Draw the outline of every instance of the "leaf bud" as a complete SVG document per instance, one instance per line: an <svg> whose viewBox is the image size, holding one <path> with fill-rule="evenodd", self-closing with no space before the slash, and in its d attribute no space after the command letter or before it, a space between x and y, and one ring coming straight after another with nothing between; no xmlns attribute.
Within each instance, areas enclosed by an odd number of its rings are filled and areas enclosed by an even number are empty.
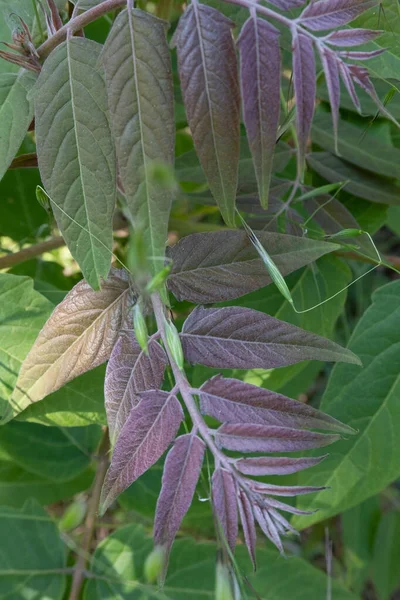
<svg viewBox="0 0 400 600"><path fill-rule="evenodd" d="M165 549L161 546L156 546L152 552L148 555L145 561L144 568L144 574L147 582L152 584L156 582L160 577L162 573L164 567L165 555Z"/></svg>
<svg viewBox="0 0 400 600"><path fill-rule="evenodd" d="M169 351L170 351L174 360L178 366L180 370L184 370L184 357L181 343L178 331L172 321L165 319L165 327L166 339Z"/></svg>
<svg viewBox="0 0 400 600"><path fill-rule="evenodd" d="M216 570L216 579L215 600L235 600L232 592L231 579L229 571L226 565L222 564L218 562Z"/></svg>
<svg viewBox="0 0 400 600"><path fill-rule="evenodd" d="M156 291L160 288L167 278L171 270L172 266L172 261L166 265L159 271L154 276L146 286L146 291L150 294Z"/></svg>
<svg viewBox="0 0 400 600"><path fill-rule="evenodd" d="M141 307L140 302L137 302L133 309L133 322L135 335L138 342L141 348L146 355L148 354L148 332L145 318L142 311Z"/></svg>

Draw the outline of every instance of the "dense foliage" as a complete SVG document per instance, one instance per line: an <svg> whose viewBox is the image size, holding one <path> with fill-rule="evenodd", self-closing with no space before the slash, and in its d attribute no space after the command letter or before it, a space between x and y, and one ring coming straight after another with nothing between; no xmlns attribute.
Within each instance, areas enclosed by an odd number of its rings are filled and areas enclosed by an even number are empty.
<svg viewBox="0 0 400 600"><path fill-rule="evenodd" d="M247 0L137 1L0 0L0 184L1 198L0 315L0 597L40 599L172 598L260 599L316 598L389 600L400 586L398 559L400 448L395 435L400 422L399 395L400 291L397 235L400 231L399 137L400 17L396 0L270 0L269 4Z"/></svg>

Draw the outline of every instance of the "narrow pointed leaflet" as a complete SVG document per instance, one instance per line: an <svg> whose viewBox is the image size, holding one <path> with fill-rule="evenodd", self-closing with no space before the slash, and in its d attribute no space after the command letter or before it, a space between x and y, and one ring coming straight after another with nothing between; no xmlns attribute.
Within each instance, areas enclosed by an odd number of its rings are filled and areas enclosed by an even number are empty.
<svg viewBox="0 0 400 600"><path fill-rule="evenodd" d="M257 179L260 201L263 208L267 208L273 158L276 141L279 120L280 98L280 66L279 31L265 20L258 18L254 15L247 20L242 29L238 42L241 66L241 88L243 104L244 118L249 144L252 154Z"/></svg>
<svg viewBox="0 0 400 600"><path fill-rule="evenodd" d="M62 387L65 383L103 363L109 358L126 314L129 305L133 300L126 272L114 268L99 292L94 292L84 280L78 283L55 309L41 331L23 364L10 403L9 419L32 403L38 401Z"/></svg>
<svg viewBox="0 0 400 600"><path fill-rule="evenodd" d="M161 391L152 390L142 394L142 398L137 406L133 408L117 440L113 454L111 463L104 482L101 498L101 513L105 511L117 497L160 458L174 439L184 415L180 403L173 394Z"/></svg>
<svg viewBox="0 0 400 600"><path fill-rule="evenodd" d="M293 81L296 103L296 126L298 142L298 172L299 176L303 172L306 149L314 112L316 89L315 61L312 41L303 34L296 31L293 35Z"/></svg>
<svg viewBox="0 0 400 600"><path fill-rule="evenodd" d="M101 45L85 38L72 38L56 48L47 59L38 80L35 96L35 117L38 160L42 180L52 201L52 206L58 225L71 253L78 263L87 282L96 290L100 288L101 279L107 277L110 268L112 252L112 222L115 204L116 184L116 168L114 147L108 117L105 85L98 66Z"/></svg>
<svg viewBox="0 0 400 600"><path fill-rule="evenodd" d="M340 97L339 61L336 54L325 47L319 47L319 52L324 71L326 84L327 86L329 96L334 136L335 151L338 155L337 143Z"/></svg>
<svg viewBox="0 0 400 600"><path fill-rule="evenodd" d="M302 24L309 29L318 31L330 29L344 25L353 20L369 8L377 5L377 0L319 0L316 2L311 2L304 10L299 19Z"/></svg>
<svg viewBox="0 0 400 600"><path fill-rule="evenodd" d="M238 513L236 484L231 474L226 470L222 468L217 468L214 472L212 478L212 500L217 529L220 533L223 542L227 543L231 551L234 552L238 531Z"/></svg>
<svg viewBox="0 0 400 600"><path fill-rule="evenodd" d="M163 349L155 340L151 340L148 346L148 354L146 355L139 345L133 332L122 332L114 347L107 367L104 392L108 426L110 431L110 441L114 443L127 419L132 409L139 401L141 392L153 389L157 389L161 386L167 361L166 355Z"/></svg>
<svg viewBox="0 0 400 600"><path fill-rule="evenodd" d="M102 56L105 71L108 97L121 180L129 211L135 228L143 237L151 269L154 273L160 269L167 239L169 214L172 201L172 192L155 174L157 167L173 168L175 130L171 60L166 38L167 23L139 9L126 10L118 15L108 36Z"/></svg>
<svg viewBox="0 0 400 600"><path fill-rule="evenodd" d="M185 11L179 22L174 38L177 49L179 72L185 108L195 147L213 195L219 207L224 220L229 227L235 228L235 201L238 173L240 104L237 60L231 30L233 23L218 11L208 6L200 4L195 0Z"/></svg>

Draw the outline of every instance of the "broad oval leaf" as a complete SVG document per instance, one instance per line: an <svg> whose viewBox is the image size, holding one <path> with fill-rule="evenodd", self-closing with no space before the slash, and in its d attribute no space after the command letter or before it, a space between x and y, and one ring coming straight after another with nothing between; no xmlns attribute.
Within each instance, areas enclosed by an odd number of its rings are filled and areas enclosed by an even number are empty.
<svg viewBox="0 0 400 600"><path fill-rule="evenodd" d="M240 106L237 60L231 30L233 23L218 11L210 7L196 2L190 5L185 11L179 22L174 39L177 48L179 72L186 111L196 150L210 186L211 191L228 226L235 228L235 202L238 174Z"/></svg>
<svg viewBox="0 0 400 600"><path fill-rule="evenodd" d="M311 2L304 10L300 18L301 23L309 29L319 31L338 27L348 23L364 12L369 8L377 4L377 0L318 0L318 2Z"/></svg>
<svg viewBox="0 0 400 600"><path fill-rule="evenodd" d="M205 450L205 444L197 435L187 434L177 438L167 456L164 467L161 492L157 504L154 527L154 541L157 546L161 546L168 557L169 552L182 521L191 504L200 474ZM164 561L164 574L167 570L168 558Z"/></svg>
<svg viewBox="0 0 400 600"><path fill-rule="evenodd" d="M79 375L94 368L107 360L111 353L132 297L127 275L123 270L112 269L110 276L103 284L100 292L94 292L84 280L78 283L55 309L39 334L21 368L5 419L7 421L32 403L42 399Z"/></svg>
<svg viewBox="0 0 400 600"><path fill-rule="evenodd" d="M77 261L85 278L93 289L100 289L101 278L107 277L110 268L112 252L112 226L116 189L116 170L114 146L107 114L107 102L105 85L97 64L101 48L99 44L87 39L75 37L64 42L53 51L45 62L37 83L35 98L35 125L39 166L43 182L52 200L52 207L60 230L73 256Z"/></svg>
<svg viewBox="0 0 400 600"><path fill-rule="evenodd" d="M155 340L151 340L148 345L148 355L144 353L137 341L133 332L128 331L121 333L112 351L107 368L104 386L106 412L111 442L114 443L134 406L138 403L141 392L159 388L163 380L165 368L167 364L167 358L163 349Z"/></svg>
<svg viewBox="0 0 400 600"><path fill-rule="evenodd" d="M282 395L236 379L227 378L217 375L205 383L199 390L200 398L200 405L202 413L213 417L221 422L234 423L251 423L296 428L312 428L338 432L347 434L354 433L353 429L318 410L301 402L293 400Z"/></svg>
<svg viewBox="0 0 400 600"><path fill-rule="evenodd" d="M171 59L166 39L167 23L139 9L121 11L116 19L106 42L102 57L106 76L108 99L121 179L129 210L135 226L142 234L152 270L159 270L164 255L168 229L168 220L173 194L154 173L155 167L162 165L173 168L175 131Z"/></svg>
<svg viewBox="0 0 400 600"><path fill-rule="evenodd" d="M171 393L155 390L142 393L142 398L138 405L133 408L117 440L113 454L112 460L103 485L100 504L102 514L108 508L117 497L160 458L174 439L184 416L181 406L177 398Z"/></svg>
<svg viewBox="0 0 400 600"><path fill-rule="evenodd" d="M257 368L274 368L293 364L308 359L349 362L360 365L359 359L351 352L328 340L255 310L239 307L231 307L206 309L198 306L185 321L181 335L182 344L185 356L188 361L218 368L244 369Z"/></svg>
<svg viewBox="0 0 400 600"><path fill-rule="evenodd" d="M252 153L257 180L260 202L263 207L267 209L273 158L277 135L280 107L280 64L279 31L265 20L252 15L243 26L238 42L240 53L240 66L244 120L246 127L250 149Z"/></svg>
<svg viewBox="0 0 400 600"><path fill-rule="evenodd" d="M188 300L198 303L207 303L224 301L236 298L265 286L272 282L263 262L244 231L219 231L187 235L168 251L168 255L173 261L173 268L168 280L168 287L179 300ZM281 234L259 231L257 236L272 258L282 274L286 275L295 270L314 261L321 256L339 248L336 244Z"/></svg>
<svg viewBox="0 0 400 600"><path fill-rule="evenodd" d="M16 73L4 73L0 74L0 181L4 175L21 145L33 117L33 102L29 97L29 93L32 89L36 80L36 75L29 71L23 69Z"/></svg>
<svg viewBox="0 0 400 600"><path fill-rule="evenodd" d="M221 468L217 468L214 472L212 478L212 496L213 508L217 527L217 531L222 530L219 535L222 539L222 543L227 543L231 551L234 552L238 533L238 516L237 493L235 481L231 473L225 469Z"/></svg>

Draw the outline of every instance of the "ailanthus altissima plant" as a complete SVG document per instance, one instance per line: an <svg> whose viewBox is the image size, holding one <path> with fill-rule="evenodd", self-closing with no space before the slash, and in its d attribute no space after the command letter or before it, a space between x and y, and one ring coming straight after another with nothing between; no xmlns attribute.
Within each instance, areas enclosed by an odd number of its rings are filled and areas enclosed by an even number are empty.
<svg viewBox="0 0 400 600"><path fill-rule="evenodd" d="M30 189L50 217L50 230L57 228L83 276L37 325L23 354L1 414L5 432L42 402L62 394L69 403L75 381L105 363L104 402L107 424L88 517L107 512L130 486L155 466L162 464L161 485L154 516L153 550L143 542L147 558L143 569L149 584L164 585L172 548L200 484L207 489L218 547L216 598L240 598L243 592L235 556L236 546L245 543L255 570L258 538L265 536L284 555L284 536L297 533L295 522L306 523L329 494L338 495L336 473L329 482L331 458L317 450L338 442L352 444L359 434L358 420L334 416L267 386L269 375L307 360L346 364L356 380L362 364L369 364L361 346L347 348L313 331L264 312L263 305L274 292L297 315L319 308L323 333L331 334L338 314L324 316L324 308L351 283L339 262L335 267L339 285L303 305L286 276L305 267L318 284L315 263L337 253L378 265L391 263L380 254L364 221L361 225L341 198L371 184L359 174L368 164L351 165L341 135L340 109L343 90L361 116L368 101L388 127L397 126L397 111L390 111L390 94L381 99L367 66L386 51L375 43L382 31L348 25L378 4L373 0L272 0L268 3L239 0L168 5L120 0L65 2L33 2L33 16L16 1L13 10L4 9L13 36L0 53L6 73L0 76L0 119L7 124L0 138L0 175L38 167L43 187L36 182ZM74 568L70 598L79 599L84 578L108 577L100 554L87 571L93 526L89 520L83 549ZM323 78L331 116L319 109L316 122L324 119L319 139L330 136L330 155L312 151L311 138L318 84ZM196 217L200 205L211 219L176 236L179 210L174 207L184 197ZM395 174L388 167L377 203L396 195ZM92 24L108 24L102 44L85 35L85 29ZM323 464L329 484L307 483L307 473ZM264 294L256 310L244 304L262 289ZM42 311L31 289L26 310ZM288 499L315 493L315 505ZM310 168L330 183L311 184ZM124 230L127 236L116 247L113 230ZM181 143L190 144L187 154L175 148L177 132ZM104 597L87 586L84 598ZM34 151L22 147L28 131ZM259 372L268 374L266 381L255 383ZM201 380L193 375L199 364L203 370ZM235 22L226 15L241 15Z"/></svg>

